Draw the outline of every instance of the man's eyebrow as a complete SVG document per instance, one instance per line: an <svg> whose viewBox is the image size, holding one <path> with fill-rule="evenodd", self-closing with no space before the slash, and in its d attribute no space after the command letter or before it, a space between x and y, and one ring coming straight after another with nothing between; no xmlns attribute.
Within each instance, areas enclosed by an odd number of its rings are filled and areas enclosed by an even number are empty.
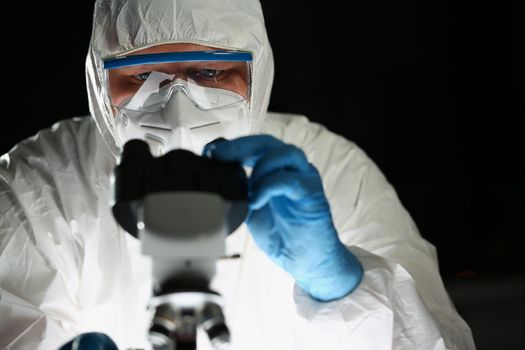
<svg viewBox="0 0 525 350"><path fill-rule="evenodd" d="M154 69L159 67L155 66L149 65L141 65L139 66L133 66L122 68L121 72L122 72L126 74L134 74L140 72L159 71L159 69Z"/></svg>

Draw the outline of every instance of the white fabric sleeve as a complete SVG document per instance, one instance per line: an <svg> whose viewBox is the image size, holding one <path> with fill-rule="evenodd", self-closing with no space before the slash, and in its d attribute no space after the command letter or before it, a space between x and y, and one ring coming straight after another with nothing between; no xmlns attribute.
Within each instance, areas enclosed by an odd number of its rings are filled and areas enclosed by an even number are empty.
<svg viewBox="0 0 525 350"><path fill-rule="evenodd" d="M89 332L104 332L121 348L148 348L147 329L151 316L146 310L151 294L151 265L149 260L140 253L140 241L120 229L109 207L111 195L109 177L114 166L114 158L107 151L91 118L66 119L20 143L0 159L0 348L19 349L56 349L79 334Z"/></svg>
<svg viewBox="0 0 525 350"><path fill-rule="evenodd" d="M0 349L56 349L70 339L74 337L75 333L66 319L52 312L53 305L40 305L47 295L60 287L56 270L50 266L35 244L35 239L23 209L10 188L5 178L1 175L0 180L0 255ZM49 309L49 313L45 313L43 309Z"/></svg>
<svg viewBox="0 0 525 350"><path fill-rule="evenodd" d="M56 350L62 345L74 337L74 333L68 332L61 326L61 322L46 315L35 306L10 293L4 289L0 289L0 348L5 349L51 349Z"/></svg>
<svg viewBox="0 0 525 350"><path fill-rule="evenodd" d="M374 163L356 145L321 128L314 140L306 144L305 151L322 175L326 193L330 203L335 225L342 241L357 257L364 266L364 277L357 289L342 299L326 303L316 301L302 291L297 285L294 289L294 298L297 312L305 321L302 332L305 349L323 348L336 349L475 349L470 329L458 314L446 293L439 273L435 248L421 237L415 224L400 202L394 190Z"/></svg>

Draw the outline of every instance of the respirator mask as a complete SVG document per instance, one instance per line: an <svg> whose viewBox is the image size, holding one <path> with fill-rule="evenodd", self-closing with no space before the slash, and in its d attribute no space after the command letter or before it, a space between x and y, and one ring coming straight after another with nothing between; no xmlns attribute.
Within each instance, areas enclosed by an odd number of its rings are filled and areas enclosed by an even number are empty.
<svg viewBox="0 0 525 350"><path fill-rule="evenodd" d="M111 104L115 118L117 143L121 148L130 139L140 139L147 142L152 153L158 157L174 149L185 149L200 155L206 144L220 137L230 139L248 134L250 130L250 107L252 57L250 53L233 51L212 50L207 51L175 52L135 55L104 60L104 67L109 75Z"/></svg>

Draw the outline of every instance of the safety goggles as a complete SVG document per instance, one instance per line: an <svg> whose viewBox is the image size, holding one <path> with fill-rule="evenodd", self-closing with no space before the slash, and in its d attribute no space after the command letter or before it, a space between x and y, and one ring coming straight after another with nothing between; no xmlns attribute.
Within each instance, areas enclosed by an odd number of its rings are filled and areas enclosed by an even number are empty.
<svg viewBox="0 0 525 350"><path fill-rule="evenodd" d="M150 112L156 112L161 110L175 91L182 91L193 101L198 108L205 110L223 107L250 99L252 54L245 52L218 50L208 51L174 52L134 55L103 60L104 68L109 75L111 103L114 108Z"/></svg>

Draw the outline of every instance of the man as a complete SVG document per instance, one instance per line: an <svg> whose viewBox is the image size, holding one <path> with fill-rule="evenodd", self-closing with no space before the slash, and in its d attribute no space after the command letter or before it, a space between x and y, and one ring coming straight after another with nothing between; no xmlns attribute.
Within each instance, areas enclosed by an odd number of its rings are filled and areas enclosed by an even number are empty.
<svg viewBox="0 0 525 350"><path fill-rule="evenodd" d="M109 209L111 194L109 179L125 141L139 137L147 141L152 151L160 155L173 148L185 148L221 160L236 160L253 169L250 178L250 212L244 226L226 238L227 254L241 258L219 260L213 286L225 298L225 313L236 349L474 349L470 330L455 311L440 280L434 247L421 238L410 217L377 167L356 145L301 117L266 112L273 78L273 61L260 6L257 0L99 0L95 5L93 32L86 64L91 117L64 121L23 142L2 157L0 168L0 346L12 349L55 349L84 332L105 332L121 349L149 347L145 337L150 315L144 310L151 294L150 264L140 253L140 243L117 225ZM220 136L231 140L206 144Z"/></svg>

